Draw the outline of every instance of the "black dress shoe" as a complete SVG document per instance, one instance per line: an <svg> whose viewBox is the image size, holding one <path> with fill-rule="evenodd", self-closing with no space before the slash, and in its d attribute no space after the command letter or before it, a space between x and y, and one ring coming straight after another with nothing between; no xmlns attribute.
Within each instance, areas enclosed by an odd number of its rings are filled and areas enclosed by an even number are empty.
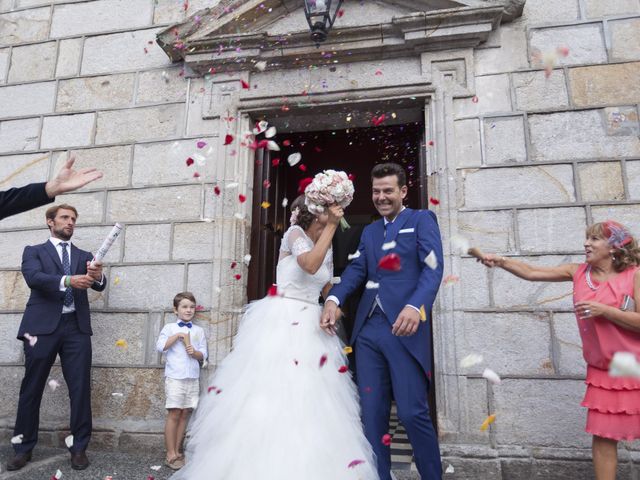
<svg viewBox="0 0 640 480"><path fill-rule="evenodd" d="M83 450L79 452L71 452L71 467L75 470L82 470L86 469L89 465L89 461L85 452Z"/></svg>
<svg viewBox="0 0 640 480"><path fill-rule="evenodd" d="M7 471L14 471L22 469L27 463L31 460L32 456L31 452L27 452L29 453L15 454L14 456L7 464Z"/></svg>

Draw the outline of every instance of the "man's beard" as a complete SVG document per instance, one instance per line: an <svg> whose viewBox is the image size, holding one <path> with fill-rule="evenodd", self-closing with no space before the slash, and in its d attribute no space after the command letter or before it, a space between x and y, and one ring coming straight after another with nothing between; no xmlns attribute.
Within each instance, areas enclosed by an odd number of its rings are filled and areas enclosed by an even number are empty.
<svg viewBox="0 0 640 480"><path fill-rule="evenodd" d="M61 239L65 241L69 241L71 238L73 233L69 234L68 234L64 231L64 227L60 229L54 229L53 232L55 237Z"/></svg>

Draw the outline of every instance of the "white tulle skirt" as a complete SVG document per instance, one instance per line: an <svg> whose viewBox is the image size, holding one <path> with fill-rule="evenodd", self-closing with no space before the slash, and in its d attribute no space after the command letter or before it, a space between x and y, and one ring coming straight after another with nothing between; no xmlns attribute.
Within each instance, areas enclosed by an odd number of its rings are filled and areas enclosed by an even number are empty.
<svg viewBox="0 0 640 480"><path fill-rule="evenodd" d="M208 391L201 400L190 425L185 467L170 478L190 480L378 480L372 448L363 434L357 391L349 372L339 370L348 363L339 340L324 333L319 326L320 306L293 299L277 297L268 297L250 304L243 315L232 352L226 357L209 381Z"/></svg>

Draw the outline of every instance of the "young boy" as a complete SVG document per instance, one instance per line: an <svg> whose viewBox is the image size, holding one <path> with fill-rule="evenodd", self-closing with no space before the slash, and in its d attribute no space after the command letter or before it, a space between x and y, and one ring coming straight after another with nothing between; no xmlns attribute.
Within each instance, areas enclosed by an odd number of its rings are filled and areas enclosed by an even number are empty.
<svg viewBox="0 0 640 480"><path fill-rule="evenodd" d="M165 442L167 451L165 464L172 469L177 470L184 466L184 457L180 452L189 416L197 406L199 398L199 376L200 362L207 359L207 345L204 329L192 323L196 308L196 300L191 292L181 292L176 295L173 301L174 312L177 316L176 321L165 325L160 334L156 346L157 350L166 354L165 373L165 390L167 415L165 429Z"/></svg>

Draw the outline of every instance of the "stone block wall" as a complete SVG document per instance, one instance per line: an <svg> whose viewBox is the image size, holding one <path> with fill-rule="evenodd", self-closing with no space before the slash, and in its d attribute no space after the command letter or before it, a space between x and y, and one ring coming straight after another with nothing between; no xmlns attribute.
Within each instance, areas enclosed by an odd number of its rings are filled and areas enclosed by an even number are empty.
<svg viewBox="0 0 640 480"><path fill-rule="evenodd" d="M455 188L448 196L449 207L439 205L439 216L448 215L451 234L461 234L483 250L546 265L582 260L585 226L611 217L628 225L636 235L640 234L640 126L639 121L640 87L640 1L528 0L522 18L501 27L484 46L475 50L475 96L452 99L455 162L448 161ZM521 281L503 271L485 269L470 258L453 257L447 267L461 282L441 290L437 339L443 366L441 388L447 392L439 414L445 443L478 443L477 457L526 456L527 469L514 460L463 461L464 454L452 447L449 454L460 478L482 478L488 463L497 469L496 478L593 478L588 468L582 474L562 468L550 471L545 465L549 458L589 459L590 436L583 432L587 411L580 406L585 387L583 381L586 370L573 311L571 283L537 284ZM633 478L632 469L637 475L640 444L636 442L623 445L621 478ZM486 366L502 374L503 384L483 386L478 379ZM466 370L459 368L459 360L469 353L484 354L484 364ZM479 425L489 413L497 413L497 420L489 435L479 435Z"/></svg>
<svg viewBox="0 0 640 480"><path fill-rule="evenodd" d="M203 79L186 79L181 65L173 65L155 42L156 32L211 4L203 0L190 1L186 12L180 0L104 0L86 1L0 0L0 189L48 179L59 169L70 153L77 157L77 168L98 167L104 172L104 178L75 193L55 199L78 207L79 221L73 241L80 247L95 252L114 222L126 223L125 231L106 258L109 287L101 294L91 293L94 335L93 395L97 445L110 448L133 448L137 445L161 444L161 436L144 434L161 432L164 418L161 356L155 351L155 340L164 323L173 320L171 302L175 293L191 289L202 307L196 321L207 331L212 365L228 353L239 310L245 298L243 256L248 253L248 217L238 218L235 203L223 212L220 207L227 192L220 180L236 180L215 163L220 141L216 123L202 120ZM43 242L49 237L44 220L45 207L3 220L0 226L0 322L6 334L1 342L0 375L5 380L0 417L2 439L8 436L13 424L23 360L22 348L15 336L29 292L19 271L23 246ZM68 409L65 388L45 393L42 416L45 443L61 444L58 434L45 432L68 428ZM57 367L50 376L63 383L61 372ZM213 184L219 184L224 195L215 198ZM126 349L115 346L119 338L127 341ZM191 168L185 162L192 155L197 161ZM251 194L246 185L239 186L240 192ZM229 267L234 259L239 263L233 272ZM206 141L206 147L198 149L197 141ZM233 273L243 274L241 281L234 280ZM237 198L238 189L227 193Z"/></svg>

